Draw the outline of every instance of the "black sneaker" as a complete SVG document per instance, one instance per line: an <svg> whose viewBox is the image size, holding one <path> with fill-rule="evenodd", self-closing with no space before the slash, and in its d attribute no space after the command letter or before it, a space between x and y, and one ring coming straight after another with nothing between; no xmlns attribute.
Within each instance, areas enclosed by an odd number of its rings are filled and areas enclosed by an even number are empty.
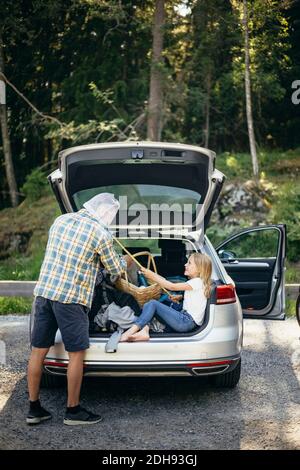
<svg viewBox="0 0 300 470"><path fill-rule="evenodd" d="M52 416L48 411L41 407L38 408L34 410L30 409L27 416L26 421L27 424L38 424L42 422L43 421L48 420L52 418Z"/></svg>
<svg viewBox="0 0 300 470"><path fill-rule="evenodd" d="M92 413L88 411L81 407L77 413L71 413L68 411L66 411L64 419L64 424L69 425L77 425L94 424L100 422L102 418L98 415Z"/></svg>

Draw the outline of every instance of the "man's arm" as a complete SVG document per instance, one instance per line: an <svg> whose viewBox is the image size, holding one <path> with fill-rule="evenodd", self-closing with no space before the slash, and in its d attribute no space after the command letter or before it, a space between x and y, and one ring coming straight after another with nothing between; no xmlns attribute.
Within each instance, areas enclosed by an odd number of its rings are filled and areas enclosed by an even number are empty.
<svg viewBox="0 0 300 470"><path fill-rule="evenodd" d="M112 239L106 238L101 241L97 250L96 250L100 257L102 263L106 270L111 274L115 275L119 275L127 269L127 262L126 258L118 255L114 248Z"/></svg>

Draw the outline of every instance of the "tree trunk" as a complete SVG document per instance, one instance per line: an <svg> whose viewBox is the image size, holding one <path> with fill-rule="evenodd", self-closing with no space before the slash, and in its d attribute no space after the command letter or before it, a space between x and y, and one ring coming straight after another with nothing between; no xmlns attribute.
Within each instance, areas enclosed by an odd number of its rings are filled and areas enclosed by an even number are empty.
<svg viewBox="0 0 300 470"><path fill-rule="evenodd" d="M210 107L211 87L211 72L208 68L206 80L206 93L205 114L205 120L204 137L205 137L204 144L204 148L208 148L209 144L210 130Z"/></svg>
<svg viewBox="0 0 300 470"><path fill-rule="evenodd" d="M147 140L158 141L161 139L162 125L163 99L162 78L160 67L162 66L163 60L162 55L164 34L163 29L165 22L165 0L156 0L154 16L153 29L152 57L151 66L150 86L148 110L147 129Z"/></svg>
<svg viewBox="0 0 300 470"><path fill-rule="evenodd" d="M18 193L13 163L12 156L11 147L8 128L7 121L7 113L5 104L0 104L0 121L2 136L2 141L4 157L5 165L6 177L8 185L11 203L14 208L18 205ZM3 45L2 38L0 32L0 72L4 73L4 60Z"/></svg>
<svg viewBox="0 0 300 470"><path fill-rule="evenodd" d="M255 138L253 122L251 90L250 65L249 38L248 13L248 7L247 0L243 0L243 21L244 29L245 51L245 86L246 108L248 131L251 157L252 161L253 173L256 178L259 172Z"/></svg>

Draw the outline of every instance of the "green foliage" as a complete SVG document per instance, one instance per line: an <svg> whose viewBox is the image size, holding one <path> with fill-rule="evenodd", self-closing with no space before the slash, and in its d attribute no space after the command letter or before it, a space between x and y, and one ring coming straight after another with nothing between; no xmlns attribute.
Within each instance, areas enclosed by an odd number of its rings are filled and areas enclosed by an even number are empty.
<svg viewBox="0 0 300 470"><path fill-rule="evenodd" d="M211 224L208 228L206 232L206 233L214 247L218 245L232 234L237 231L237 228L235 227L230 226L226 225L222 227L219 225L215 224Z"/></svg>
<svg viewBox="0 0 300 470"><path fill-rule="evenodd" d="M0 315L13 314L29 314L31 311L32 303L33 299L29 298L17 297L0 297Z"/></svg>
<svg viewBox="0 0 300 470"><path fill-rule="evenodd" d="M49 185L45 175L39 168L35 168L37 169L32 170L30 174L26 176L26 180L21 189L28 201L33 202L39 200L40 198L48 193L49 195Z"/></svg>
<svg viewBox="0 0 300 470"><path fill-rule="evenodd" d="M234 239L226 244L222 249L226 251L232 252L236 258L249 258L250 256L254 258L267 258L276 257L278 248L279 236L279 232L275 229L271 229L267 231L257 232L252 232L242 235L238 239Z"/></svg>
<svg viewBox="0 0 300 470"><path fill-rule="evenodd" d="M74 120L61 126L52 123L47 125L48 131L45 137L55 142L55 147L59 150L62 141L68 141L69 145L79 145L110 140L137 140L136 132L130 124L126 126L126 116L122 116L114 104L114 91L110 89L100 91L95 83L91 82L89 85L90 93L98 103L103 104L112 109L116 117L109 120L99 120L91 119L86 123L76 124ZM123 88L124 92L124 86L123 82L119 82L119 91Z"/></svg>
<svg viewBox="0 0 300 470"><path fill-rule="evenodd" d="M31 281L37 280L39 275L40 269L44 256L45 248L44 244L33 251L32 255L22 256L18 254L12 256L5 260L1 261L0 272L0 280L26 280Z"/></svg>
<svg viewBox="0 0 300 470"><path fill-rule="evenodd" d="M276 205L273 205L270 218L275 223L285 223L287 226L287 256L290 261L296 261L300 259L300 229L299 231L300 223L300 185L295 182L294 184L289 182L290 183L281 184L277 189L277 201Z"/></svg>
<svg viewBox="0 0 300 470"><path fill-rule="evenodd" d="M280 150L274 150L260 149L258 155L261 172L261 179L271 179L274 175L277 179L282 173L283 177L288 176L289 180L297 180L300 170L300 149L284 151ZM245 180L251 176L251 158L249 153L233 152L226 151L217 155L216 167L226 175L229 181L234 178Z"/></svg>
<svg viewBox="0 0 300 470"><path fill-rule="evenodd" d="M269 208L265 218L265 224L287 224L287 259L292 262L296 262L300 260L300 186L299 182L300 162L300 149L286 151L274 151L260 150L259 155L261 171L259 185L261 188L263 197ZM217 157L216 167L226 175L229 182L240 182L248 180L251 174L251 166L250 155L245 153L225 152ZM237 216L236 221L238 225L231 225L226 224L226 217L221 228L219 224L211 225L208 230L208 233L216 245L228 236L242 228L251 225L252 220L244 220ZM222 207L222 214L225 215L230 208Z"/></svg>
<svg viewBox="0 0 300 470"><path fill-rule="evenodd" d="M229 179L237 177L245 179L248 175L249 176L251 161L250 155L245 153L240 153L224 152L217 157L217 168L225 174Z"/></svg>
<svg viewBox="0 0 300 470"><path fill-rule="evenodd" d="M300 281L300 262L296 263L293 263L289 261L287 261L286 264L286 271L285 280L287 284L298 284Z"/></svg>
<svg viewBox="0 0 300 470"><path fill-rule="evenodd" d="M48 231L53 220L61 213L53 195L42 198L35 202L29 202L26 198L21 205L14 209L11 208L0 211L0 247L1 251L0 276L0 280L37 280L43 258L48 236ZM23 234L30 233L30 237L25 252L11 252L9 258L5 249L7 245L7 238L12 238L12 234Z"/></svg>
<svg viewBox="0 0 300 470"><path fill-rule="evenodd" d="M90 120L86 123L77 125L72 121L62 127L55 126L51 125L50 129L46 135L47 138L57 142L55 147L59 148L59 144L64 140L68 141L70 146L91 143L98 141L103 134L109 136L121 134L120 127L124 122L120 119L113 119L115 120L98 122L95 120Z"/></svg>
<svg viewBox="0 0 300 470"><path fill-rule="evenodd" d="M288 299L286 299L286 313L287 317L291 317L289 318L295 317L296 313L296 300Z"/></svg>
<svg viewBox="0 0 300 470"><path fill-rule="evenodd" d="M0 25L4 46L5 73L17 88L42 112L58 118L64 124L60 129L56 124L46 125L11 88L7 86L7 99L12 150L18 185L21 186L32 169L54 160L58 151L74 144L145 138L147 134L146 123L146 109L149 96L149 84L152 44L152 24L155 2L149 0L138 2L127 0L51 0L27 2L4 0ZM207 119L209 118L209 147L217 151L227 152L235 158L235 152L247 151L249 147L245 111L244 80L244 44L241 23L241 2L234 0L229 2L196 0L186 2L166 1L166 24L164 30L164 62L161 66L164 93L162 140L201 144L205 143ZM255 133L258 145L264 148L295 148L300 142L298 109L291 102L291 84L300 74L299 31L299 2L254 0L248 3L250 19L251 71ZM240 162L228 157L229 172L238 176ZM0 185L7 191L5 167L0 165ZM2 205L8 205L7 199L1 201ZM0 162L4 161L0 151Z"/></svg>

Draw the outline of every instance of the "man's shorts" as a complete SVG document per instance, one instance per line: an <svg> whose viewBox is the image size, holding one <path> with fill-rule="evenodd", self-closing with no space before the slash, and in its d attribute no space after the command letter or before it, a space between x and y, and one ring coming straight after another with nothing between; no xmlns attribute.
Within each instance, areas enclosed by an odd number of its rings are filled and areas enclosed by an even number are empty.
<svg viewBox="0 0 300 470"><path fill-rule="evenodd" d="M67 304L52 300L39 296L34 299L33 307L34 313L33 328L31 336L31 346L38 348L48 348L54 345L56 333L59 328L65 348L67 352L75 352L85 350L89 348L89 327L88 308L80 304Z"/></svg>

